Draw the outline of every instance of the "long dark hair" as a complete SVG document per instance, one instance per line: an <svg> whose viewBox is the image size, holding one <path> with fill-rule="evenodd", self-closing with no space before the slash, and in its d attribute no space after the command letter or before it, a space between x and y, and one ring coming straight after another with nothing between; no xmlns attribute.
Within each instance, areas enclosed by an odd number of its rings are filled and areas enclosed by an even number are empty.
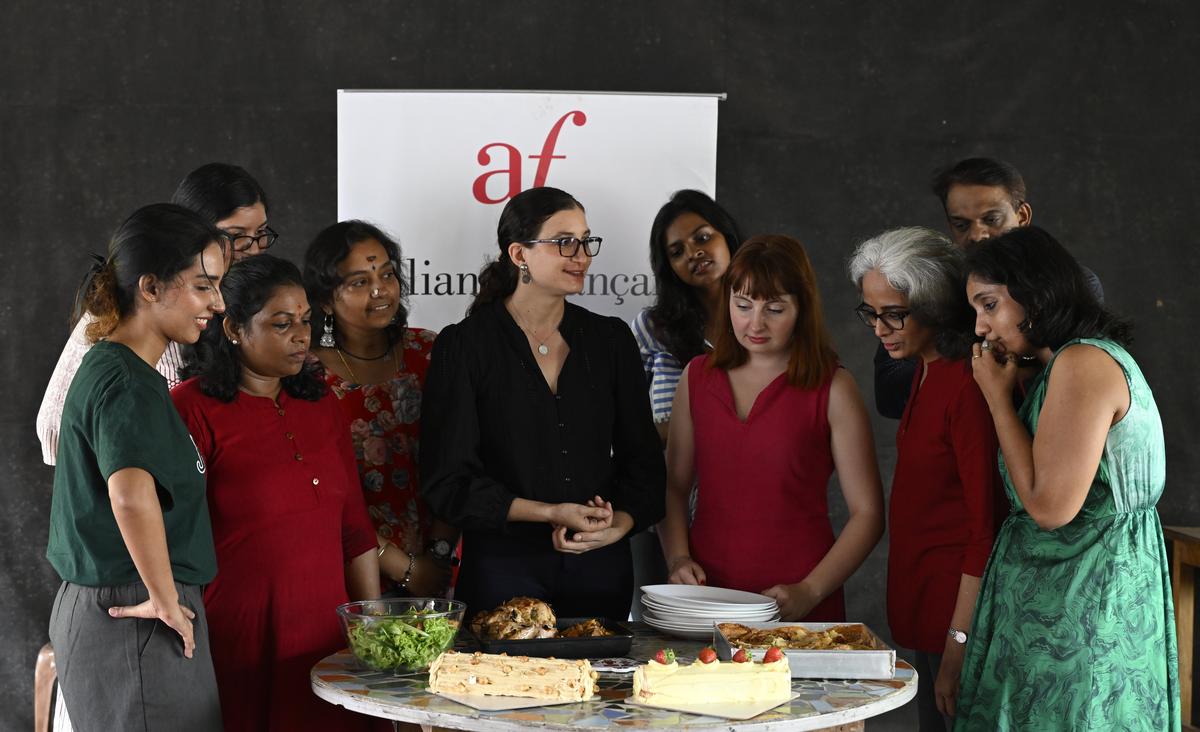
<svg viewBox="0 0 1200 732"><path fill-rule="evenodd" d="M322 332L327 318L332 319L333 315L326 315L320 306L332 303L334 293L341 281L336 268L349 254L354 245L373 239L380 243L394 267L401 287L400 300L395 317L387 329L390 342L397 343L402 340L403 332L407 325L409 284L405 278L401 251L398 243L373 224L360 220L346 220L329 226L319 232L305 251L303 280L313 311L312 325L314 337Z"/></svg>
<svg viewBox="0 0 1200 732"><path fill-rule="evenodd" d="M551 187L539 187L523 191L509 200L502 211L497 228L498 258L484 266L479 275L479 290L467 311L468 315L490 303L503 300L516 290L518 270L508 254L508 248L511 243L535 239L544 221L560 211L584 208L574 197L562 190Z"/></svg>
<svg viewBox="0 0 1200 732"><path fill-rule="evenodd" d="M292 285L303 288L301 275L297 267L289 261L263 254L233 263L219 286L226 306L224 313L214 316L196 344L185 355L185 361L179 372L181 379L200 377L200 388L203 393L224 402L231 402L236 397L243 367L236 348L225 335L223 324L226 319L241 329L248 328L252 319L280 287ZM281 378L282 388L292 397L313 401L320 399L326 392L326 386L320 376L321 368L314 360L307 360L298 374Z"/></svg>
<svg viewBox="0 0 1200 732"><path fill-rule="evenodd" d="M249 173L239 166L222 163L209 163L190 172L179 183L172 197L172 203L183 206L196 212L213 224L232 215L238 209L261 203L269 214L270 207L265 191Z"/></svg>
<svg viewBox="0 0 1200 732"><path fill-rule="evenodd" d="M73 327L85 311L95 318L86 329L87 340L94 342L111 334L121 320L134 311L141 276L148 275L165 284L191 265L210 244L226 247L226 242L220 231L191 210L172 204L160 203L142 207L129 216L115 231L109 243L106 257L94 255L94 262L77 291L72 321Z"/></svg>
<svg viewBox="0 0 1200 732"><path fill-rule="evenodd" d="M675 192L669 201L661 207L653 222L650 235L650 260L656 283L656 301L648 310L648 323L651 332L682 365L704 352L704 333L706 318L704 307L694 288L684 283L672 269L666 250L666 231L676 218L685 213L694 213L706 221L724 237L732 259L741 245L742 238L736 222L730 214L705 193L695 190L686 189Z"/></svg>
<svg viewBox="0 0 1200 732"><path fill-rule="evenodd" d="M965 268L967 275L991 283L1006 286L1011 297L1024 308L1027 317L1020 327L1031 344L1056 350L1074 338L1103 337L1127 346L1132 338L1132 327L1128 321L1105 309L1096 298L1081 267L1071 254L1045 230L1032 225L1013 229L999 237L981 243L968 250Z"/></svg>

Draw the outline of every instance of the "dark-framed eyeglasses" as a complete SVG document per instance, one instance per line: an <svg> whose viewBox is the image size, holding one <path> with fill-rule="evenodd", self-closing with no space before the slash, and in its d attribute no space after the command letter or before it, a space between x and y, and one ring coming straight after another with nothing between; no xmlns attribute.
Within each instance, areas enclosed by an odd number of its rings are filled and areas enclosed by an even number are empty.
<svg viewBox="0 0 1200 732"><path fill-rule="evenodd" d="M889 329L898 331L904 328L906 318L911 314L911 310L891 310L879 313L863 303L854 310L866 327L873 329L881 319Z"/></svg>
<svg viewBox="0 0 1200 732"><path fill-rule="evenodd" d="M575 237L567 237L555 239L546 239L528 240L520 243L527 244L539 244L550 243L557 244L560 255L567 258L575 256L582 244L587 257L594 257L598 255L603 239L602 237L590 236L582 239Z"/></svg>
<svg viewBox="0 0 1200 732"><path fill-rule="evenodd" d="M269 227L264 228L264 232L256 235L246 234L237 234L221 230L229 242L234 252L246 252L257 243L260 252L269 248L277 241L279 234Z"/></svg>

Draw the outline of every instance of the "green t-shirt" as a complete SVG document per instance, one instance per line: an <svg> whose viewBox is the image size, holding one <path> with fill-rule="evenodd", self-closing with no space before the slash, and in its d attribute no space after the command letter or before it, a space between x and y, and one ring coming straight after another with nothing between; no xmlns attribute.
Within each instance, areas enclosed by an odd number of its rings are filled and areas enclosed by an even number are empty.
<svg viewBox="0 0 1200 732"><path fill-rule="evenodd" d="M164 377L127 347L102 340L86 353L68 391L61 420L47 556L64 581L90 586L108 586L138 582L139 576L115 521L106 481L113 473L126 468L140 468L153 475L162 512L174 579L185 584L207 585L216 574L216 558L205 492L205 464L171 400Z"/></svg>

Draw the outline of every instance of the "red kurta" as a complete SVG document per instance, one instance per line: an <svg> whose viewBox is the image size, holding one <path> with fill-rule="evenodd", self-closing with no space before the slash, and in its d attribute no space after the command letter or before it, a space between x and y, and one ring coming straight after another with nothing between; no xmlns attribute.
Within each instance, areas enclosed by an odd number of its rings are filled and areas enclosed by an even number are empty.
<svg viewBox="0 0 1200 732"><path fill-rule="evenodd" d="M403 550L418 555L424 553L432 521L431 515L419 492L418 456L422 395L435 332L410 328L405 330L399 361L400 368L387 383L375 385L354 385L326 369L325 379L338 400L347 420L361 487L371 520L379 534L386 537Z"/></svg>
<svg viewBox="0 0 1200 732"><path fill-rule="evenodd" d="M695 466L698 485L696 513L688 536L692 557L704 569L709 585L761 593L776 584L798 583L810 573L835 543L828 512L827 489L834 467L827 412L831 382L809 391L789 386L785 372L759 393L745 421L739 420L727 371L704 367L708 356L699 356L688 364L689 402L694 429ZM845 619L843 594L840 587L803 618L810 621L841 621Z"/></svg>
<svg viewBox="0 0 1200 732"><path fill-rule="evenodd" d="M345 646L335 608L346 600L344 563L377 546L364 506L345 421L332 395L313 403L280 393L277 400L240 393L228 404L202 394L195 378L174 388L173 399L205 462L209 503L219 572L204 594L225 730L367 730L368 719L321 700L310 691L309 672L315 662Z"/></svg>
<svg viewBox="0 0 1200 732"><path fill-rule="evenodd" d="M897 459L889 504L888 617L893 637L899 645L933 654L943 653L962 575L982 576L1004 506L997 468L997 440L988 407L972 375L970 361L938 359L926 365L928 375L918 389L923 369L917 367L911 392L897 432Z"/></svg>

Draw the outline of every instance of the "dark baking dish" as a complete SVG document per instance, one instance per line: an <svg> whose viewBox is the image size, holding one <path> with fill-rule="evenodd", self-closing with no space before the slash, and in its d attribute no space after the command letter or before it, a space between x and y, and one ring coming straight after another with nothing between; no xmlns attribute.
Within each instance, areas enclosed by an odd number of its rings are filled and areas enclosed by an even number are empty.
<svg viewBox="0 0 1200 732"><path fill-rule="evenodd" d="M596 618L604 627L616 635L602 637L553 638L510 640L485 639L471 631L481 650L488 653L505 653L516 656L551 657L564 659L620 657L629 653L633 639L633 632L621 623L603 618ZM591 619L595 616L576 618L558 618L556 626L560 630Z"/></svg>

